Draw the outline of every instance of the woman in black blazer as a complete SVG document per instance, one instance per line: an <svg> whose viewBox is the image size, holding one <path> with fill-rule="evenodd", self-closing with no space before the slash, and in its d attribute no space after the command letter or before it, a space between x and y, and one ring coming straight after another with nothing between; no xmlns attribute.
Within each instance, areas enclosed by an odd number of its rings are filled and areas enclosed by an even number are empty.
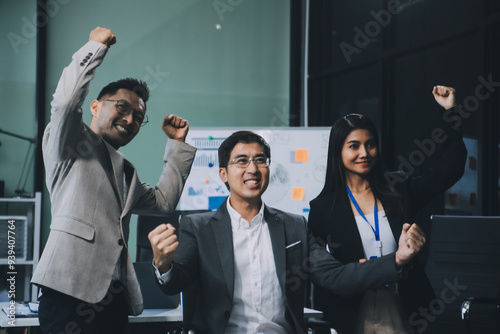
<svg viewBox="0 0 500 334"><path fill-rule="evenodd" d="M442 130L438 138L444 153L438 164L422 175L408 175L403 172L386 172L379 156L379 138L375 126L367 117L357 114L351 114L337 120L331 128L325 185L319 196L310 202L309 227L315 237L322 239L333 256L344 263L363 261L393 252L397 247L397 241L405 223L412 223L418 211L436 195L448 189L462 177L467 154L461 133L443 121L438 129ZM410 333L421 325L421 317L418 313L419 307L429 308L429 304L436 297L419 261L415 259L404 269L402 281L396 286L387 286L348 298L333 295L318 287L314 289L314 307L324 311L324 319L329 321L340 333L378 333ZM434 99L445 109L446 116L454 115L455 91L451 87L437 86L433 90ZM384 328L384 331L374 331L375 328Z"/></svg>

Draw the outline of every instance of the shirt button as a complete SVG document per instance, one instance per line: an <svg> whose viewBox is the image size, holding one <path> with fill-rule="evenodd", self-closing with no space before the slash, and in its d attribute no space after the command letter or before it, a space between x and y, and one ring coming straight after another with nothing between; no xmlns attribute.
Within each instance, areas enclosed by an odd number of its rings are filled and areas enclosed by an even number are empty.
<svg viewBox="0 0 500 334"><path fill-rule="evenodd" d="M81 62L80 65L81 66L85 66L85 62Z"/></svg>
<svg viewBox="0 0 500 334"><path fill-rule="evenodd" d="M123 246L123 240L121 239L118 240L118 245Z"/></svg>
<svg viewBox="0 0 500 334"><path fill-rule="evenodd" d="M224 317L229 318L230 314L230 312L229 311L225 311L224 313Z"/></svg>

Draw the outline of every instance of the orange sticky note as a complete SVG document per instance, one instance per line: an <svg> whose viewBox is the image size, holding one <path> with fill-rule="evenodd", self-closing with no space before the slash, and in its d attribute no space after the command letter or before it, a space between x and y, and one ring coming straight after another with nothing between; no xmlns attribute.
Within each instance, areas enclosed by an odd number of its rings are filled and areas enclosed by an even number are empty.
<svg viewBox="0 0 500 334"><path fill-rule="evenodd" d="M296 162L307 162L308 160L308 150L306 149L297 149L296 151L295 158Z"/></svg>
<svg viewBox="0 0 500 334"><path fill-rule="evenodd" d="M305 194L305 188L299 187L293 187L292 190L292 200L304 200Z"/></svg>

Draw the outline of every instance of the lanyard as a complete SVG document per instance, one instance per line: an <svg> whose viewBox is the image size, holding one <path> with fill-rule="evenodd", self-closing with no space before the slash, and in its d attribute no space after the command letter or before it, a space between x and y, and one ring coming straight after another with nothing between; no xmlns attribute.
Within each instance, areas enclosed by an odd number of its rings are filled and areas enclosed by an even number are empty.
<svg viewBox="0 0 500 334"><path fill-rule="evenodd" d="M351 192L349 188L346 183L346 189L349 196L352 202L361 216L368 224L372 230L374 234L376 242L375 243L375 248L377 249L377 253L381 256L381 247L380 234L378 216L378 212L376 198L375 199L374 212L375 228L373 228L366 218Z"/></svg>

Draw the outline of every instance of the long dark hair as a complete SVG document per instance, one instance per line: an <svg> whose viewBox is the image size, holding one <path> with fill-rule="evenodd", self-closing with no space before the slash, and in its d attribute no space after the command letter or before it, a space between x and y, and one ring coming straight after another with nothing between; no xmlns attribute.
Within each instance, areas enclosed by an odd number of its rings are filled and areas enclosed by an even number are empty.
<svg viewBox="0 0 500 334"><path fill-rule="evenodd" d="M369 181L374 195L384 203L384 209L388 215L399 214L402 209L402 204L399 195L395 190L387 181L385 177L386 170L380 156L380 149L378 132L372 121L366 116L359 114L349 114L337 120L333 125L330 132L325 184L319 196L329 196L333 197L334 201L340 196L346 196L346 191L345 187L346 183L345 168L342 160L341 153L347 136L353 131L359 129L368 130L372 135L377 149L378 155L374 167L369 175Z"/></svg>

